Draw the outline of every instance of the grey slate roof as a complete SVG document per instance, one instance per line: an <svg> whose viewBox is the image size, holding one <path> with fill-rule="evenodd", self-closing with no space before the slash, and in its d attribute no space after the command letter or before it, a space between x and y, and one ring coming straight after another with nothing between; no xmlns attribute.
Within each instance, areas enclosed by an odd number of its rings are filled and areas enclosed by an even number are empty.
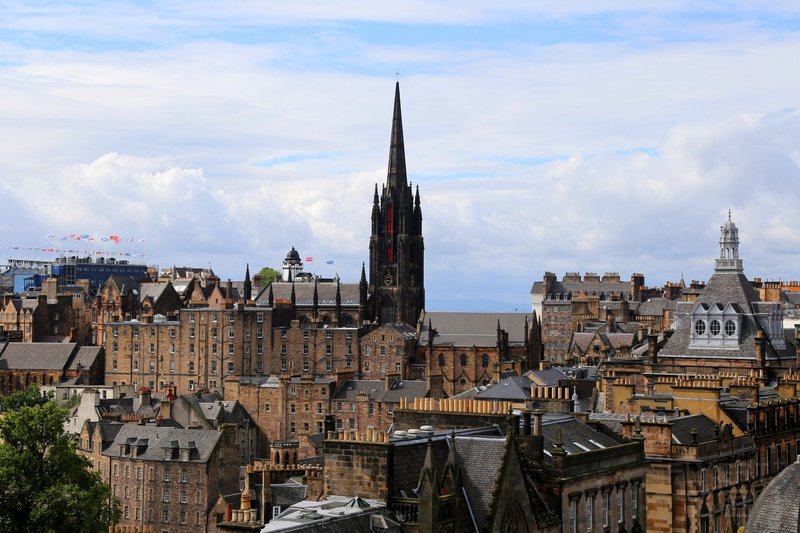
<svg viewBox="0 0 800 533"><path fill-rule="evenodd" d="M77 343L8 343L0 356L0 369L37 370L65 370L77 347Z"/></svg>
<svg viewBox="0 0 800 533"><path fill-rule="evenodd" d="M582 453L588 451L601 449L618 445L619 443L605 434L595 430L569 414L562 415L550 414L545 414L542 423L542 433L544 437L544 449L547 455L556 445L557 429L561 430L563 443L563 447L569 455Z"/></svg>
<svg viewBox="0 0 800 533"><path fill-rule="evenodd" d="M754 337L760 326L753 315L754 309L760 307L760 298L742 272L716 271L700 294L696 303L684 302L678 303L676 311L680 324L660 352L660 356L703 356L733 358L753 358L755 351ZM742 327L740 331L740 344L738 349L724 348L693 348L689 346L691 331L691 312L697 303L706 305L721 304L731 304L739 307L742 314ZM767 359L784 358L793 358L794 354L789 348L777 350L767 341L765 350Z"/></svg>
<svg viewBox="0 0 800 533"><path fill-rule="evenodd" d="M800 531L800 463L794 462L778 474L767 486L756 500L748 517L746 529L746 533L792 533Z"/></svg>
<svg viewBox="0 0 800 533"><path fill-rule="evenodd" d="M295 301L297 306L312 306L315 283L309 282L290 283L286 282L274 282L269 286L263 288L256 298L256 304L264 306L268 304L269 287L272 287L274 304L280 300L287 302L291 300L292 285L295 290ZM319 281L316 283L318 298L319 306L333 306L336 302L337 281ZM359 283L343 283L338 282L342 307L357 307L359 303Z"/></svg>
<svg viewBox="0 0 800 533"><path fill-rule="evenodd" d="M499 475L507 443L505 437L462 437L456 436L455 441L456 460L461 468L463 485L479 530L483 531L488 513L493 491Z"/></svg>
<svg viewBox="0 0 800 533"><path fill-rule="evenodd" d="M429 390L427 381L411 380L395 380L387 390L385 380L344 380L331 397L334 401L355 401L360 391L365 391L369 399L380 402L399 403L401 397L413 398L426 396Z"/></svg>
<svg viewBox="0 0 800 533"><path fill-rule="evenodd" d="M69 370L77 370L77 365L80 364L82 369L89 369L94 364L102 349L102 347L96 346L81 346L78 350L76 355L69 365Z"/></svg>
<svg viewBox="0 0 800 533"><path fill-rule="evenodd" d="M105 456L114 457L120 457L120 445L126 443L139 443L146 442L146 449L136 457L138 459L148 461L162 461L164 457L164 448L178 445L181 449L190 448L196 448L197 452L190 457L189 462L197 462L204 463L209 460L221 437L221 433L215 430L191 429L185 429L166 427L159 427L144 425L126 424L120 430L111 446L102 452Z"/></svg>
<svg viewBox="0 0 800 533"><path fill-rule="evenodd" d="M508 333L509 345L523 345L526 337L525 326L526 317L530 325L533 315L525 313L478 313L456 312L424 312L422 332L418 341L420 345L427 346L429 322L436 333L433 341L433 345L492 347L497 346L497 325L499 320L501 328Z"/></svg>

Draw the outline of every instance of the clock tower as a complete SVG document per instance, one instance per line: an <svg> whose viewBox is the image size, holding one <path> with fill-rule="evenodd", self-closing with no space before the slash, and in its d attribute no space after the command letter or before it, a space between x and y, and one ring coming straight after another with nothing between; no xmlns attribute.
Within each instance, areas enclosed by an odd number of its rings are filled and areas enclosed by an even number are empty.
<svg viewBox="0 0 800 533"><path fill-rule="evenodd" d="M383 323L399 323L416 324L420 313L424 308L424 250L419 189L413 190L407 180L399 86L399 81L396 85L387 178L379 193L376 183L373 202L370 245L369 288L369 308L372 313L369 319Z"/></svg>

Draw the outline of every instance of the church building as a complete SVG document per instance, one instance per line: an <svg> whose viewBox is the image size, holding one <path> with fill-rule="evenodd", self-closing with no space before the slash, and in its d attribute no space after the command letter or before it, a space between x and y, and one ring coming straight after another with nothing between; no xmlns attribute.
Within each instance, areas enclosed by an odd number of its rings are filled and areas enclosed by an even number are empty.
<svg viewBox="0 0 800 533"><path fill-rule="evenodd" d="M389 323L416 324L420 311L424 309L425 302L424 281L424 250L419 189L414 192L407 179L399 87L397 82L395 94L387 179L379 194L376 183L373 203L370 245L369 284L369 308L372 314L368 319L382 324Z"/></svg>

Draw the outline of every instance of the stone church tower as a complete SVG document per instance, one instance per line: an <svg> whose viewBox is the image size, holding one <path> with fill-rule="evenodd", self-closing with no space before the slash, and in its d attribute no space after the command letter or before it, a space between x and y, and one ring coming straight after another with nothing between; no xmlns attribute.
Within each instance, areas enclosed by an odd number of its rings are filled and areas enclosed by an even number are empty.
<svg viewBox="0 0 800 533"><path fill-rule="evenodd" d="M399 323L416 324L425 301L424 290L424 250L419 189L414 193L407 180L399 88L399 81L396 85L387 180L380 194L376 184L374 198L370 244L369 287L369 308L372 314L368 319L376 319L381 323Z"/></svg>

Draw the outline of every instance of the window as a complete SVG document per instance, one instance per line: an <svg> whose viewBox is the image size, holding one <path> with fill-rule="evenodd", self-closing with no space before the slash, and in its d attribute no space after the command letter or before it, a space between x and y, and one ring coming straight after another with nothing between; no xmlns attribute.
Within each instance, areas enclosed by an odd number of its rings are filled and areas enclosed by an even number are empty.
<svg viewBox="0 0 800 533"><path fill-rule="evenodd" d="M369 402L368 405L368 416L373 416L374 412L374 404L371 402Z"/></svg>
<svg viewBox="0 0 800 533"><path fill-rule="evenodd" d="M715 319L710 322L709 327L709 328L711 335L716 336L720 334L721 329L721 325L719 321Z"/></svg>
<svg viewBox="0 0 800 533"><path fill-rule="evenodd" d="M162 523L169 523L169 509L165 507L165 508L162 509Z"/></svg>
<svg viewBox="0 0 800 533"><path fill-rule="evenodd" d="M228 362L228 373L234 373L235 371L235 367L233 362Z"/></svg>
<svg viewBox="0 0 800 533"><path fill-rule="evenodd" d="M718 488L719 476L718 467L714 466L712 470L712 489L716 490Z"/></svg>
<svg viewBox="0 0 800 533"><path fill-rule="evenodd" d="M604 490L602 496L602 525L605 529L610 526L609 519L610 495L610 490Z"/></svg>
<svg viewBox="0 0 800 533"><path fill-rule="evenodd" d="M704 493L707 489L706 488L706 469L701 469L700 472L700 491Z"/></svg>
<svg viewBox="0 0 800 533"><path fill-rule="evenodd" d="M736 324L735 322L731 320L727 320L725 323L725 333L727 336L731 336L735 335L736 331Z"/></svg>
<svg viewBox="0 0 800 533"><path fill-rule="evenodd" d="M322 414L323 410L322 409L323 406L322 403L317 403L316 406L316 413L318 414Z"/></svg>
<svg viewBox="0 0 800 533"><path fill-rule="evenodd" d="M465 353L461 353L460 356L460 365L463 367L467 366L467 357Z"/></svg>
<svg viewBox="0 0 800 533"><path fill-rule="evenodd" d="M133 337L137 337L139 336L139 332L138 328L133 328Z"/></svg>
<svg viewBox="0 0 800 533"><path fill-rule="evenodd" d="M281 512L281 507L279 506L272 506L272 518L276 518Z"/></svg>
<svg viewBox="0 0 800 533"><path fill-rule="evenodd" d="M617 516L619 523L624 523L624 487L621 486L617 488Z"/></svg>
<svg viewBox="0 0 800 533"><path fill-rule="evenodd" d="M258 323L262 323L264 321L264 317L263 313L257 313L257 321Z"/></svg>
<svg viewBox="0 0 800 533"><path fill-rule="evenodd" d="M380 356L386 356L386 347L383 345L381 345L380 348Z"/></svg>
<svg viewBox="0 0 800 533"><path fill-rule="evenodd" d="M369 373L370 369L369 361L365 361L364 364L364 371Z"/></svg>
<svg viewBox="0 0 800 533"><path fill-rule="evenodd" d="M573 498L569 503L569 533L577 533L577 501Z"/></svg>
<svg viewBox="0 0 800 533"><path fill-rule="evenodd" d="M488 354L484 353L483 355L482 353L482 367L484 368L488 368L489 364L489 359Z"/></svg>
<svg viewBox="0 0 800 533"><path fill-rule="evenodd" d="M180 502L180 503L184 504L187 503L187 493L185 490L181 490L179 494Z"/></svg>
<svg viewBox="0 0 800 533"><path fill-rule="evenodd" d="M164 482L169 482L170 480L170 473L169 468L165 466L163 470L163 476L162 478ZM171 454L170 450L166 450L166 453Z"/></svg>
<svg viewBox="0 0 800 533"><path fill-rule="evenodd" d="M706 330L706 324L704 320L697 320L695 324L695 333L699 336L701 336L705 334Z"/></svg>
<svg viewBox="0 0 800 533"><path fill-rule="evenodd" d="M162 502L170 502L170 494L169 489L170 488L166 487L162 489Z"/></svg>
<svg viewBox="0 0 800 533"><path fill-rule="evenodd" d="M594 495L588 495L586 499L586 521L587 531L592 531L593 527L593 513Z"/></svg>
<svg viewBox="0 0 800 533"><path fill-rule="evenodd" d="M440 366L444 366L445 364L445 356L443 353L439 353L438 358L439 367Z"/></svg>
<svg viewBox="0 0 800 533"><path fill-rule="evenodd" d="M634 483L631 487L631 516L634 521L638 521L638 496L639 488L638 484Z"/></svg>
<svg viewBox="0 0 800 533"><path fill-rule="evenodd" d="M351 402L349 408L349 409L351 413L355 412L355 403Z"/></svg>

